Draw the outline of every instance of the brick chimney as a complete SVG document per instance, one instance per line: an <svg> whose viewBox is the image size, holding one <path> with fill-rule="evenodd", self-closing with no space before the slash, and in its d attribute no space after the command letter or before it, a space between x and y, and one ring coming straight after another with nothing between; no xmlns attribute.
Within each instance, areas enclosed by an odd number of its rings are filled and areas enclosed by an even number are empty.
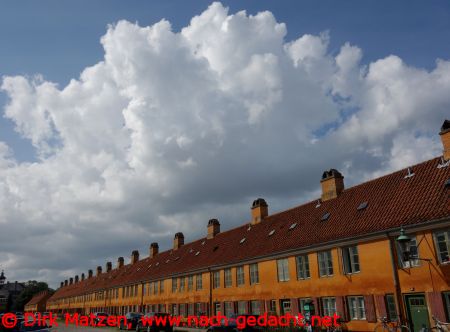
<svg viewBox="0 0 450 332"><path fill-rule="evenodd" d="M75 277L75 281L74 279L75 283L77 283L79 282L79 277L77 274Z"/></svg>
<svg viewBox="0 0 450 332"><path fill-rule="evenodd" d="M69 285L72 285L73 283L73 278L71 278L73 277L69 278Z"/></svg>
<svg viewBox="0 0 450 332"><path fill-rule="evenodd" d="M251 215L252 219L251 220L251 224L257 224L261 222L264 218L268 216L268 205L266 202L263 198L259 198L255 200L254 200L252 204L251 211Z"/></svg>
<svg viewBox="0 0 450 332"><path fill-rule="evenodd" d="M64 282L61 282L60 284L60 288L62 288L64 286Z"/></svg>
<svg viewBox="0 0 450 332"><path fill-rule="evenodd" d="M335 169L330 169L329 171L325 171L322 176L321 184L322 190L322 194L321 198L323 202L337 197L344 189L344 178L340 172Z"/></svg>
<svg viewBox="0 0 450 332"><path fill-rule="evenodd" d="M131 264L134 264L138 262L139 260L139 251L137 250L133 250L131 256Z"/></svg>
<svg viewBox="0 0 450 332"><path fill-rule="evenodd" d="M97 266L97 269L96 276L99 276L102 272L102 267L101 266Z"/></svg>
<svg viewBox="0 0 450 332"><path fill-rule="evenodd" d="M443 146L443 156L446 161L450 159L450 120L445 120L441 128L440 134Z"/></svg>
<svg viewBox="0 0 450 332"><path fill-rule="evenodd" d="M93 270L89 269L88 272L88 278L92 278L93 274Z"/></svg>
<svg viewBox="0 0 450 332"><path fill-rule="evenodd" d="M184 246L184 237L183 233L179 232L177 232L174 237L173 248L175 250L179 249L183 244Z"/></svg>
<svg viewBox="0 0 450 332"><path fill-rule="evenodd" d="M106 265L106 271L107 273L111 271L112 269L112 262L107 262Z"/></svg>
<svg viewBox="0 0 450 332"><path fill-rule="evenodd" d="M216 235L220 233L220 224L218 220L216 219L211 219L208 221L207 232L207 239L211 239L215 237Z"/></svg>
<svg viewBox="0 0 450 332"><path fill-rule="evenodd" d="M85 279L85 275L83 272L81 275L81 281L84 281Z"/></svg>
<svg viewBox="0 0 450 332"><path fill-rule="evenodd" d="M64 281L64 285L67 286L68 286L68 280L67 279Z"/></svg>
<svg viewBox="0 0 450 332"><path fill-rule="evenodd" d="M151 243L151 244L149 248L149 257L151 258L155 257L158 253L159 251L159 247L158 243L155 242Z"/></svg>
<svg viewBox="0 0 450 332"><path fill-rule="evenodd" d="M122 257L118 257L117 264L117 268L122 268L124 265L124 258Z"/></svg>

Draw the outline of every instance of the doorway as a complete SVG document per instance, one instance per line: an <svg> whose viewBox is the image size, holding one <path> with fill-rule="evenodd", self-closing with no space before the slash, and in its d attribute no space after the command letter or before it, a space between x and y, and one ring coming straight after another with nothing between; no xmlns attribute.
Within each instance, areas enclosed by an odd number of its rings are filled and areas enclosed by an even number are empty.
<svg viewBox="0 0 450 332"><path fill-rule="evenodd" d="M428 309L426 304L425 295L405 295L407 309L408 319L410 324L410 328L412 332L420 332L424 328L430 328L429 321Z"/></svg>

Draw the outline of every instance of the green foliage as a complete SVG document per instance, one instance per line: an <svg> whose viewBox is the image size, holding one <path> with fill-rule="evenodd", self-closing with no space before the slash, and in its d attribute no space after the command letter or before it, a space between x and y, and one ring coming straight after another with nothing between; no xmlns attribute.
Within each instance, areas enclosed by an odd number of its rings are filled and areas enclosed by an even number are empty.
<svg viewBox="0 0 450 332"><path fill-rule="evenodd" d="M20 293L16 300L12 305L11 310L14 311L23 311L26 303L31 300L32 297L36 294L42 291L49 290L47 291L53 292L53 290L49 288L47 283L43 282L39 282L34 280L26 282L24 290Z"/></svg>

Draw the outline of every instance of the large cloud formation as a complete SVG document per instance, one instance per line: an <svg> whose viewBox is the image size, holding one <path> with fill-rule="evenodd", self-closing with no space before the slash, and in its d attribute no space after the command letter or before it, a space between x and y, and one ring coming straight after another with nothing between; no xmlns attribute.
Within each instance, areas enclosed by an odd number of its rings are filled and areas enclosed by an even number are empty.
<svg viewBox="0 0 450 332"><path fill-rule="evenodd" d="M49 280L55 287L59 281L138 249L146 256L149 242L158 241L163 249L169 248L174 232L183 231L188 241L204 235L208 218L219 217L225 230L248 220L251 200L259 195L267 198L272 211L289 207L317 197L322 170L335 166L343 172L349 185L440 154L441 150L437 132L450 107L450 61L438 60L434 69L429 71L408 66L399 57L392 55L367 65L361 64L362 50L350 44L344 44L336 55L328 50L329 34L304 35L294 41L285 41L286 25L279 23L269 11L248 16L244 11L232 14L219 3L214 3L179 32L172 31L170 23L164 20L146 28L123 20L110 26L101 40L104 50L104 60L86 69L63 89L41 77L3 77L1 87L10 98L3 115L15 123L16 130L34 146L38 161L20 163L14 159L14 151L0 141L0 266L8 270L10 277L22 279L35 278Z"/></svg>

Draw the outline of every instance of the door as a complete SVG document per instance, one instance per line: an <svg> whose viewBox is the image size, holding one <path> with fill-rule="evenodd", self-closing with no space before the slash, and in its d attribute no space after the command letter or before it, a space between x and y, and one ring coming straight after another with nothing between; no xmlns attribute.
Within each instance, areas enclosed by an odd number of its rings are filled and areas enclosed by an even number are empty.
<svg viewBox="0 0 450 332"><path fill-rule="evenodd" d="M429 320L428 311L426 303L425 296L423 295L407 295L406 300L408 315L411 331L416 332L420 332L424 327L429 328Z"/></svg>

